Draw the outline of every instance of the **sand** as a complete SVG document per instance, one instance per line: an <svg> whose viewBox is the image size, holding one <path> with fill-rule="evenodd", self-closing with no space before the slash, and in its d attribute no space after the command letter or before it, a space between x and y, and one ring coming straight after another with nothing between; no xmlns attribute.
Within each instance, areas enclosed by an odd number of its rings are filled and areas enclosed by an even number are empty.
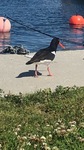
<svg viewBox="0 0 84 150"><path fill-rule="evenodd" d="M79 86L84 86L84 50L76 50L74 51L69 50L65 51L57 51L56 56L54 60L50 65L51 72L53 73L53 76L47 76L48 74L47 70L45 65L39 65L38 68L39 77L37 78L34 77L34 70L35 66L34 64L30 65L25 65L25 64L29 59L30 58L26 58L24 55L10 54L0 54L0 89L4 89L3 90L6 94L10 92L10 93L15 94L19 94L19 92L23 93L24 94L34 92L41 89L51 88L51 90L53 90L58 86L60 85L65 87L67 86L71 87L75 85L76 86L81 87Z"/></svg>

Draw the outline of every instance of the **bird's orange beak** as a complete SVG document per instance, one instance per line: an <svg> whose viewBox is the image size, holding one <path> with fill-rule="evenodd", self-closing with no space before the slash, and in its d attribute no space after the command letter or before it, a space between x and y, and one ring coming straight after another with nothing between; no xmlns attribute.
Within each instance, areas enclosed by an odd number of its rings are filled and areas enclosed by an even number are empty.
<svg viewBox="0 0 84 150"><path fill-rule="evenodd" d="M65 49L65 46L61 43L59 41L59 45L64 49Z"/></svg>

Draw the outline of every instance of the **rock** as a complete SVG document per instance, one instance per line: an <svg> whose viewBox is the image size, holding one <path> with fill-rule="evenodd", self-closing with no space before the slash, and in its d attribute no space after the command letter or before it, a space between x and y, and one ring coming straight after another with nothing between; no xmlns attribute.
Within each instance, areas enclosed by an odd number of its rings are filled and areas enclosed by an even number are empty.
<svg viewBox="0 0 84 150"><path fill-rule="evenodd" d="M18 54L22 55L29 54L29 50L25 49L22 45L20 46L17 45L13 47L11 45L7 47L1 52L4 54L8 53L11 54Z"/></svg>

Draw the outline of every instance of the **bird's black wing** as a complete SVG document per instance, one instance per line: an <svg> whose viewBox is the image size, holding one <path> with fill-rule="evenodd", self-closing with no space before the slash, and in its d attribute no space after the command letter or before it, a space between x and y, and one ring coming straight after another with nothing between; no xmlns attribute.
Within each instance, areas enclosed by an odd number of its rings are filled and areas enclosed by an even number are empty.
<svg viewBox="0 0 84 150"><path fill-rule="evenodd" d="M30 58L32 59L25 64L30 64L41 61L47 59L48 59L48 57L50 54L49 46L48 48L39 50L32 58ZM53 55L53 54L52 53L52 55Z"/></svg>

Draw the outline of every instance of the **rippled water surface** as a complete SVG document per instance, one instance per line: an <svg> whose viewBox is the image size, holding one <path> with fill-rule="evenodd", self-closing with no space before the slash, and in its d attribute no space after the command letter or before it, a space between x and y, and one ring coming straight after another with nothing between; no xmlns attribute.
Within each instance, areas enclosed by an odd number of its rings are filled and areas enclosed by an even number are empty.
<svg viewBox="0 0 84 150"><path fill-rule="evenodd" d="M6 0L2 1L0 0L0 16L4 16L5 18L5 15L11 18L11 19L10 20L11 24L12 25L11 32L6 34L0 34L0 47L2 48L8 44L15 45L21 44L26 48L30 50L31 52L39 50L41 48L45 47L50 43L51 39L51 37L45 35L38 32L37 32L25 27L30 27L41 31L60 38L65 40L62 40L62 43L65 45L66 49L83 49L83 44L78 44L84 42L84 28L83 26L78 28L77 27L73 27L69 25L69 20L72 15L78 14L84 16L84 4L83 0L36 0ZM71 41L79 42L76 44L72 43ZM22 25L21 25L15 22L17 21L20 23L22 23ZM59 48L58 46L58 50L61 50L60 46ZM16 20L14 21L11 20L12 19ZM67 40L68 40L68 42L64 41Z"/></svg>

